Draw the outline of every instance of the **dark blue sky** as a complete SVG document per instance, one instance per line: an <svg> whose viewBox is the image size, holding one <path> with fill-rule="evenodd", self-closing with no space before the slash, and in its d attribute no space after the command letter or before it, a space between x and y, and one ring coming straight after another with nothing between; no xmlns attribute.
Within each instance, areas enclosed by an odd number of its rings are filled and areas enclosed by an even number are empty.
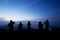
<svg viewBox="0 0 60 40"><path fill-rule="evenodd" d="M8 20L12 19L13 20L25 20L26 19L27 20L39 18L50 18L51 17L57 19L58 21L57 17L58 19L60 16L60 1L58 0L0 0L0 17L2 17Z"/></svg>

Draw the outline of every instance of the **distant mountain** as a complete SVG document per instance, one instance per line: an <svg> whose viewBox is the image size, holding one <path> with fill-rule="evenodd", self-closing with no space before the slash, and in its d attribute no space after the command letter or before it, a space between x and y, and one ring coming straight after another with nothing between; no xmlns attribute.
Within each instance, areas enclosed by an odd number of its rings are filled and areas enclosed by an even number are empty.
<svg viewBox="0 0 60 40"><path fill-rule="evenodd" d="M35 22L37 21L41 21L44 22L45 20L49 20L51 22L56 23L60 23L60 21L59 17L48 17L46 18L39 18L29 20ZM8 23L7 19L6 21L5 18L0 17L0 23ZM20 20L25 23L29 21L28 19L24 19L26 20ZM21 22L19 21L15 22L17 23Z"/></svg>
<svg viewBox="0 0 60 40"><path fill-rule="evenodd" d="M9 22L5 20L5 18L0 17L0 25L5 24L6 24L8 23Z"/></svg>

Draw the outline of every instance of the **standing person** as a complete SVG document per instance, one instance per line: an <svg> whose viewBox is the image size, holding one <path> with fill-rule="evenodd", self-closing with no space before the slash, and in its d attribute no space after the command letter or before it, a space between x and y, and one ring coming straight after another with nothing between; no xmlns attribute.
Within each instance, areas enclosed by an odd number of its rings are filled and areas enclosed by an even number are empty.
<svg viewBox="0 0 60 40"><path fill-rule="evenodd" d="M29 31L31 30L31 24L29 20L27 24L28 28L28 32Z"/></svg>
<svg viewBox="0 0 60 40"><path fill-rule="evenodd" d="M42 31L43 27L43 25L41 21L39 21L38 25L39 31Z"/></svg>
<svg viewBox="0 0 60 40"><path fill-rule="evenodd" d="M18 30L21 31L23 30L22 26L24 25L20 22L20 24L18 26Z"/></svg>
<svg viewBox="0 0 60 40"><path fill-rule="evenodd" d="M12 32L13 28L13 24L15 24L15 21L14 23L11 19L9 25L8 23L9 30L11 30Z"/></svg>
<svg viewBox="0 0 60 40"><path fill-rule="evenodd" d="M49 29L49 21L47 19L46 22L44 22L47 32Z"/></svg>

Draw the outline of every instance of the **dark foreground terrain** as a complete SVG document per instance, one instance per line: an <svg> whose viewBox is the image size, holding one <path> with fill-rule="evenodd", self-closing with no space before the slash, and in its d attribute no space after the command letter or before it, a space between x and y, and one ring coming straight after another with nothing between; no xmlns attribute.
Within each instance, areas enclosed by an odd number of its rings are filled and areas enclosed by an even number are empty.
<svg viewBox="0 0 60 40"><path fill-rule="evenodd" d="M30 30L21 30L23 31L17 30L12 30L0 29L0 32L7 32L8 34L8 32L12 33L16 33L25 32L40 32L38 33L45 32L60 32L60 28L53 28L52 31L49 31L45 29L41 31L40 31L37 29L33 29L29 31Z"/></svg>

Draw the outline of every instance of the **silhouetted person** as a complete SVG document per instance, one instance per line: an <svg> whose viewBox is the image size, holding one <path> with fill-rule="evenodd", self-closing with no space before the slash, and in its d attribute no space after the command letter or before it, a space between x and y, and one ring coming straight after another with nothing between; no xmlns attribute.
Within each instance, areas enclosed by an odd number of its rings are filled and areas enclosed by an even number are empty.
<svg viewBox="0 0 60 40"><path fill-rule="evenodd" d="M18 26L18 30L21 31L23 30L22 26L24 25L20 22L20 24Z"/></svg>
<svg viewBox="0 0 60 40"><path fill-rule="evenodd" d="M46 22L44 22L47 32L49 29L49 21L47 19Z"/></svg>
<svg viewBox="0 0 60 40"><path fill-rule="evenodd" d="M13 25L15 22L14 23L11 19L9 25L8 23L9 30L13 31L11 30L13 30Z"/></svg>
<svg viewBox="0 0 60 40"><path fill-rule="evenodd" d="M41 21L40 21L38 25L39 31L42 31L43 27L43 25Z"/></svg>
<svg viewBox="0 0 60 40"><path fill-rule="evenodd" d="M29 20L27 24L28 28L28 30L29 32L31 28L31 24Z"/></svg>

